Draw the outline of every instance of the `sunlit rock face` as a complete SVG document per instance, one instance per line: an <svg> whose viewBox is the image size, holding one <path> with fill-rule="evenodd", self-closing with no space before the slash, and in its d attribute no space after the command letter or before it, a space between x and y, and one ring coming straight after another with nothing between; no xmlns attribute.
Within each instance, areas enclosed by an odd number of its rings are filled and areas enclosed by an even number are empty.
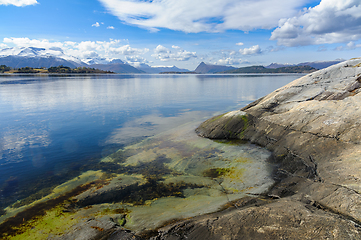
<svg viewBox="0 0 361 240"><path fill-rule="evenodd" d="M316 222L326 214L327 218L322 227L333 232L331 236L326 232L319 232L316 238L329 238L340 239L348 235L350 239L359 239L360 234L359 225L361 221L361 170L360 144L361 136L359 130L361 115L361 59L353 59L313 73L292 82L264 97L250 104L236 113L224 114L209 120L200 125L196 130L200 136L212 138L221 138L225 128L229 136L253 142L265 147L273 152L274 162L280 164L274 178L278 181L266 195L275 199L272 204L251 209L254 217L242 223L241 229L237 234L254 234L260 239L270 239L269 236L287 236L291 238L304 239L311 237L312 222ZM289 227L286 222L271 226L266 222L277 216L289 217L295 209L298 213L289 219L298 219L299 223L294 225L296 234L284 232ZM225 221L235 217L244 218L249 210L234 211ZM249 226L256 219L263 219L265 226ZM307 219L301 216L294 217L305 209L312 209L307 214ZM220 231L209 233L213 236L227 236L226 232ZM233 129L228 127L228 123L235 120L237 115L245 116L232 123ZM342 227L347 221L351 221L356 227L348 226ZM170 237L173 233L165 231L164 239ZM200 222L195 221L191 223L198 226ZM309 227L303 227L307 220ZM272 216L264 213L273 212Z"/></svg>

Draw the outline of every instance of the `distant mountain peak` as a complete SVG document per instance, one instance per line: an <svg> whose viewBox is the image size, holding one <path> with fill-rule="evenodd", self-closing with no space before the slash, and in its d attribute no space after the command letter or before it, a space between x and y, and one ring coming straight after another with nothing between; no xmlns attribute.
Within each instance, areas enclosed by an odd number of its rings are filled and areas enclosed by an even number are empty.
<svg viewBox="0 0 361 240"><path fill-rule="evenodd" d="M182 69L175 66L151 66L143 63L136 67L136 68L146 73L157 74L157 73L166 72L189 72L189 70L187 69Z"/></svg>
<svg viewBox="0 0 361 240"><path fill-rule="evenodd" d="M198 66L194 71L194 72L202 74L213 73L221 72L229 70L235 69L234 67L230 66L217 65L207 64L203 62L201 62Z"/></svg>

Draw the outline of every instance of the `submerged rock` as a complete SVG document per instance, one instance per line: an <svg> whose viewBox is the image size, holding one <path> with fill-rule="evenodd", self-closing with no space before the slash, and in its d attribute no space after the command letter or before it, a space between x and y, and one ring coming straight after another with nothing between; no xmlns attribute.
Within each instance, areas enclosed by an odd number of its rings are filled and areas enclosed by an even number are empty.
<svg viewBox="0 0 361 240"><path fill-rule="evenodd" d="M207 226L204 221L212 222L212 218L204 218L208 220L192 220L182 227L174 227L181 231L192 228L186 235L204 233L215 239L222 237L252 239L277 239L281 238L302 239L361 239L361 135L359 128L361 121L361 59L353 59L313 73L296 80L249 105L237 112L231 112L230 115L241 115L248 120L246 125L242 118L232 118L232 128L226 126L230 119L228 114L218 116L203 123L196 131L201 136L211 138L227 138L231 136L258 144L274 152L273 160L280 165L275 175L277 183L266 195L276 199L269 204L258 207L246 207L221 216L220 219L224 219L224 225L219 220ZM162 234L164 239L171 239L174 231L169 230ZM223 134L225 128L228 134Z"/></svg>

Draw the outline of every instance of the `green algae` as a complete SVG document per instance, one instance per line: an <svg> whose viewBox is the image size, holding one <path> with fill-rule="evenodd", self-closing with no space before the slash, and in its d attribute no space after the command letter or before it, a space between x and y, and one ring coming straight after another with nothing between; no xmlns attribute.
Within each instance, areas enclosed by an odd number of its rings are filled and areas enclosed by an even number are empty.
<svg viewBox="0 0 361 240"><path fill-rule="evenodd" d="M77 205L81 207L85 207L90 205L108 203L129 203L133 205L145 205L147 201L165 197L173 196L175 197L184 198L183 190L187 188L201 188L205 186L200 185L182 182L174 183L168 183L160 182L158 178L147 178L145 183L142 184L136 183L130 185L122 188L113 190L110 195L108 192L100 193L95 197L91 199L87 198L78 201Z"/></svg>
<svg viewBox="0 0 361 240"><path fill-rule="evenodd" d="M244 122L244 126L241 132L241 133L238 134L238 138L240 139L244 139L245 137L245 132L249 126L249 120L247 116L245 115L241 115L243 116L239 116L241 117L243 122Z"/></svg>
<svg viewBox="0 0 361 240"><path fill-rule="evenodd" d="M50 234L55 236L60 235L68 231L69 228L74 225L79 221L75 217L75 213L69 212L64 211L64 207L61 203L59 205L45 212L43 216L39 216L25 223L17 229L21 233L14 236L5 236L5 239L14 240L26 239L31 240L48 239Z"/></svg>
<svg viewBox="0 0 361 240"><path fill-rule="evenodd" d="M47 211L51 210L68 201L71 202L71 198L85 191L90 188L94 187L97 184L101 184L105 182L98 181L83 185L77 187L71 191L56 198L43 202L41 202L21 212L14 216L7 219L0 224L0 229L3 229L0 233L0 238L8 238L16 236L24 233L33 227L34 224L37 224L41 218L47 215Z"/></svg>
<svg viewBox="0 0 361 240"><path fill-rule="evenodd" d="M230 172L230 169L226 168L210 168L212 169L208 169L203 172L203 176L206 177L214 178L218 178L225 175L226 174Z"/></svg>

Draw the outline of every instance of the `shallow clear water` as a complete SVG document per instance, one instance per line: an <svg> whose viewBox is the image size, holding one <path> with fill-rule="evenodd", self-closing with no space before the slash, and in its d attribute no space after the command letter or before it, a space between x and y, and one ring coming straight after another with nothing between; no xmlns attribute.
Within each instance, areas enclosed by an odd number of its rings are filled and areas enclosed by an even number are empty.
<svg viewBox="0 0 361 240"><path fill-rule="evenodd" d="M223 146L213 146L211 142L201 143L193 131L197 124L214 115L242 108L249 103L300 77L302 75L108 75L86 76L46 76L32 75L16 76L0 75L0 169L1 209L40 191L38 189L49 189L42 194L47 195L53 188L85 172L100 170L92 166L103 160L120 149L133 148L132 156L144 152L148 162L152 162L149 156L150 143L153 147L151 151L158 156L163 154L170 159L165 165L182 173L187 164L181 163L183 158L178 156L171 157L171 149L185 155L189 152L188 161L196 161L191 157L199 153L198 159L205 157L200 152L206 148L219 150ZM230 159L238 157L253 158L263 154L261 149L257 150L257 146L245 145L241 149L235 150L231 146L225 147L221 157ZM197 176L205 171L205 167L196 166L188 175ZM117 164L132 167L132 159L129 155L127 160ZM159 147L154 151L154 144L160 141L166 142L167 147ZM216 165L212 168L225 168L222 164ZM241 156L231 156L236 150ZM189 143L186 148L184 142Z"/></svg>

